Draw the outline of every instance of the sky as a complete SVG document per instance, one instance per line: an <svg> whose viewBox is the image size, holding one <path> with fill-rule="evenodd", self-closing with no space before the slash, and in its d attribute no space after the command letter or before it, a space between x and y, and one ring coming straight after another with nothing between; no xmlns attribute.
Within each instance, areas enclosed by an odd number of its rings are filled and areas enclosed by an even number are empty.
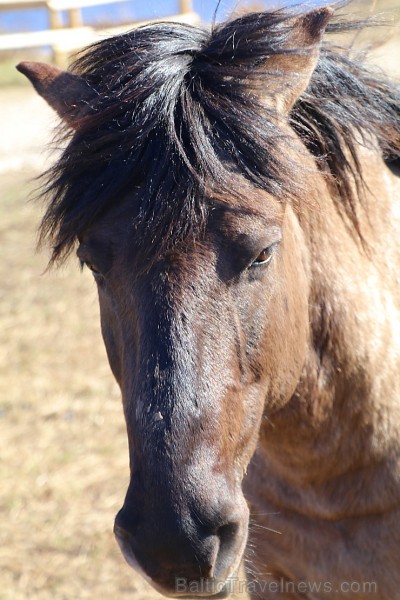
<svg viewBox="0 0 400 600"><path fill-rule="evenodd" d="M178 0L131 0L124 2L87 8L83 10L85 22L93 23L118 22L146 18L156 18L177 12ZM23 10L0 13L0 32L7 32L27 30L39 30L48 28L48 17L46 9L36 9L32 10ZM218 0L193 0L194 9L201 17L203 21L208 22L212 20ZM225 18L237 5L242 6L250 3L250 0L221 0L218 15L218 20ZM268 7L268 0L263 4Z"/></svg>

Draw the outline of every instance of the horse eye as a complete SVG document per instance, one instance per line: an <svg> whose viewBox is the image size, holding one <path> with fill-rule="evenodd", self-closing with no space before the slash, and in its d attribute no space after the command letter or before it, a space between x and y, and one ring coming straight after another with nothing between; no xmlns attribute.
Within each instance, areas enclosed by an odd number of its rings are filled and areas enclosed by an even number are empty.
<svg viewBox="0 0 400 600"><path fill-rule="evenodd" d="M271 246L269 247L264 249L253 262L250 266L260 266L268 264L271 260L273 255L273 247Z"/></svg>

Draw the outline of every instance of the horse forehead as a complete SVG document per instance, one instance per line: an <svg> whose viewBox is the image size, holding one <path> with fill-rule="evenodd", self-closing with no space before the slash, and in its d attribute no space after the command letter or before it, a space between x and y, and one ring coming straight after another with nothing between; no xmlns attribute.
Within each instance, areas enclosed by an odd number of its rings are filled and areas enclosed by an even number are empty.
<svg viewBox="0 0 400 600"><path fill-rule="evenodd" d="M264 230L268 228L279 228L282 224L285 211L285 206L281 203L269 197L261 192L256 200L249 202L248 198L244 198L242 202L238 202L231 204L224 202L219 202L213 205L208 221L208 231L221 233L225 237L231 237L233 240L242 234L258 236Z"/></svg>
<svg viewBox="0 0 400 600"><path fill-rule="evenodd" d="M117 202L112 208L97 219L85 233L80 241L93 252L93 258L108 256L107 264L115 266L119 279L118 288L122 281L131 282L139 278L145 282L145 287L174 290L177 295L180 286L197 287L200 282L202 288L207 288L213 275L224 265L222 258L240 258L241 251L259 245L268 245L268 240L276 241L280 236L275 232L281 228L285 212L285 206L265 192L253 188L249 182L238 179L235 193L220 195L214 193L207 195L204 226L197 231L197 236L188 235L170 245L161 238L152 248L151 236L146 229L146 221L142 220L136 201L136 196L141 194L139 189ZM173 220L169 225L174 226Z"/></svg>
<svg viewBox="0 0 400 600"><path fill-rule="evenodd" d="M255 233L265 226L281 226L285 210L285 205L262 190L254 188L247 182L240 180L236 182L234 176L232 180L236 189L232 195L212 193L205 201L206 213L206 218L203 229L203 238L209 233L222 232L227 235L245 232L250 234ZM137 191L125 198L110 209L91 225L87 233L89 237L94 233L97 237L107 240L117 240L118 244L138 242L142 231L146 231L146 221L140 214L140 207L137 206L136 197L141 192ZM173 218L169 226L174 227ZM159 216L155 214L155 219Z"/></svg>

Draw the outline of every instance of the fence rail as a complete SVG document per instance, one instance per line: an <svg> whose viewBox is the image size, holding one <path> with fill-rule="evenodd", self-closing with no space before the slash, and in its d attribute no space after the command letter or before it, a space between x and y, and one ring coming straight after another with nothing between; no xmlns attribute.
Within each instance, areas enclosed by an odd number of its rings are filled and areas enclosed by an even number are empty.
<svg viewBox="0 0 400 600"><path fill-rule="evenodd" d="M0 12L42 8L48 9L48 16L49 28L45 30L0 34L0 54L11 50L45 47L51 47L54 62L63 63L67 55L90 43L110 35L153 21L138 21L120 26L112 26L106 29L100 29L90 26L85 26L82 17L82 8L90 6L98 6L105 4L119 3L127 0L0 0ZM192 0L180 0L178 13L161 19L163 20L177 20L189 23L196 23L200 21L199 16L193 11ZM63 11L67 13L67 22L64 26L62 15Z"/></svg>

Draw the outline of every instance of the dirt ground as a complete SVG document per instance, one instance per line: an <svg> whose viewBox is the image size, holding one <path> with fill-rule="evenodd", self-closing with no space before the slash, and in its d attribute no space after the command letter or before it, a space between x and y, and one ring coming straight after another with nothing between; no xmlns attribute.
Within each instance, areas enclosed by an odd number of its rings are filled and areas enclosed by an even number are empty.
<svg viewBox="0 0 400 600"><path fill-rule="evenodd" d="M125 563L113 538L112 529L114 516L122 504L128 481L128 452L119 394L108 367L98 325L98 310L95 287L88 272L81 273L75 259L60 271L43 274L47 258L45 253L35 253L35 233L40 216L40 206L27 200L35 186L33 179L56 154L54 147L46 154L43 149L51 142L50 133L54 120L49 108L27 87L0 90L0 245L1 249L0 278L0 600L42 600L107 599L154 600L161 597L150 589ZM398 69L399 52L396 40L391 40L385 49L379 51L380 61L386 68Z"/></svg>

